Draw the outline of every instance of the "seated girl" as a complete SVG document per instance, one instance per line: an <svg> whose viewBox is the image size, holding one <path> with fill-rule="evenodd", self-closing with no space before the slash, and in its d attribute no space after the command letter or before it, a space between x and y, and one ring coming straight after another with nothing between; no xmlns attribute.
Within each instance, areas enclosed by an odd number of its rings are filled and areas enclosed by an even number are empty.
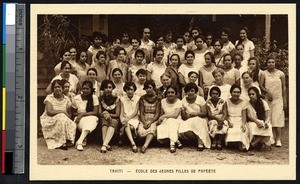
<svg viewBox="0 0 300 184"><path fill-rule="evenodd" d="M86 144L86 141L87 135L93 131L97 127L98 121L97 112L98 114L99 104L98 98L95 94L93 96L94 90L92 82L88 81L84 81L82 84L82 94L76 96L72 102L73 114L75 117L74 121L77 123L77 127L81 134L79 138L76 143L75 148L80 151L83 151L83 146L87 145Z"/></svg>

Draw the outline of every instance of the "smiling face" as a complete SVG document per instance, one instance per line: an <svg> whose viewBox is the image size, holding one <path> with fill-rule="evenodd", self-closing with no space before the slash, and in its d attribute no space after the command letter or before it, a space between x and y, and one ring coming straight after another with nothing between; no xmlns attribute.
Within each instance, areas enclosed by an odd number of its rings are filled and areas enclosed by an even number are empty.
<svg viewBox="0 0 300 184"><path fill-rule="evenodd" d="M70 56L72 60L76 60L76 57L77 53L76 48L71 48L70 51Z"/></svg>
<svg viewBox="0 0 300 184"><path fill-rule="evenodd" d="M235 55L234 58L234 62L236 66L241 66L242 59L241 56L237 55Z"/></svg>
<svg viewBox="0 0 300 184"><path fill-rule="evenodd" d="M206 66L210 66L212 64L212 60L210 55L208 54L207 54L203 57L205 57L205 64Z"/></svg>
<svg viewBox="0 0 300 184"><path fill-rule="evenodd" d="M113 42L113 47L114 49L120 46L120 41L121 40L117 39Z"/></svg>
<svg viewBox="0 0 300 184"><path fill-rule="evenodd" d="M71 65L70 64L66 64L64 68L62 69L62 73L65 74L70 74L71 72Z"/></svg>
<svg viewBox="0 0 300 184"><path fill-rule="evenodd" d="M125 51L124 50L120 50L117 56L117 60L120 61L124 61L125 57Z"/></svg>
<svg viewBox="0 0 300 184"><path fill-rule="evenodd" d="M242 76L243 82L245 85L250 85L252 83L252 79L249 74L250 73L246 73Z"/></svg>
<svg viewBox="0 0 300 184"><path fill-rule="evenodd" d="M194 56L192 54L188 54L186 57L186 60L188 64L193 64L194 60Z"/></svg>
<svg viewBox="0 0 300 184"><path fill-rule="evenodd" d="M106 56L101 54L99 57L100 58L96 60L101 64L105 64L106 58Z"/></svg>
<svg viewBox="0 0 300 184"><path fill-rule="evenodd" d="M187 97L190 98L194 98L196 96L196 92L195 89L189 89L191 90L187 91Z"/></svg>
<svg viewBox="0 0 300 184"><path fill-rule="evenodd" d="M165 86L166 87L170 85L171 81L170 78L164 75L161 77L161 81L164 87Z"/></svg>
<svg viewBox="0 0 300 184"><path fill-rule="evenodd" d="M158 38L157 41L157 46L162 47L164 44L164 40L163 36L162 36Z"/></svg>
<svg viewBox="0 0 300 184"><path fill-rule="evenodd" d="M173 88L169 88L166 92L166 96L168 100L174 100L176 97L176 92Z"/></svg>
<svg viewBox="0 0 300 184"><path fill-rule="evenodd" d="M143 74L139 74L137 77L140 83L140 84L144 84L146 81L146 75Z"/></svg>
<svg viewBox="0 0 300 184"><path fill-rule="evenodd" d="M193 83L197 83L196 82L198 78L198 75L196 73L192 73L189 77L189 82Z"/></svg>
<svg viewBox="0 0 300 184"><path fill-rule="evenodd" d="M192 30L192 37L194 38L199 35L199 31L195 29L196 30Z"/></svg>
<svg viewBox="0 0 300 184"><path fill-rule="evenodd" d="M170 59L170 65L176 67L178 66L178 61L179 63L178 57L175 55L173 55Z"/></svg>
<svg viewBox="0 0 300 184"><path fill-rule="evenodd" d="M232 98L235 99L239 99L241 92L239 88L234 88L232 92L231 93Z"/></svg>
<svg viewBox="0 0 300 184"><path fill-rule="evenodd" d="M135 48L135 50L138 49L139 45L139 41L136 39L132 39L131 43L134 50Z"/></svg>
<svg viewBox="0 0 300 184"><path fill-rule="evenodd" d="M96 79L97 75L95 71L91 70L90 69L87 75L88 75L88 80L91 80L89 81L94 82Z"/></svg>
<svg viewBox="0 0 300 184"><path fill-rule="evenodd" d="M117 71L113 73L113 78L115 82L120 82L122 78L122 75L120 71Z"/></svg>
<svg viewBox="0 0 300 184"><path fill-rule="evenodd" d="M90 94L92 90L90 86L87 84L86 84L82 86L82 93L85 97L86 96Z"/></svg>
<svg viewBox="0 0 300 184"><path fill-rule="evenodd" d="M164 52L163 51L159 51L156 53L155 60L156 62L160 63L162 60L164 56Z"/></svg>
<svg viewBox="0 0 300 184"><path fill-rule="evenodd" d="M246 31L242 29L242 31L241 29L239 35L241 40L243 40L247 39L247 35Z"/></svg>

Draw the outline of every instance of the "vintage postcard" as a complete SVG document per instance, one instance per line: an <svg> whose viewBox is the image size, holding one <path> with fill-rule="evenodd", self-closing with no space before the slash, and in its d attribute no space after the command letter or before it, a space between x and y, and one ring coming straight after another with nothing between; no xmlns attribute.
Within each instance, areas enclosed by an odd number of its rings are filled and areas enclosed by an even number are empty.
<svg viewBox="0 0 300 184"><path fill-rule="evenodd" d="M30 148L30 180L292 180L296 179L296 4L30 4L30 69ZM223 119L212 119L211 109L201 115L211 102L211 108L221 104L224 95L226 110L218 111ZM229 89L234 83L241 87ZM222 100L214 105L215 98ZM251 90L249 84L257 87Z"/></svg>

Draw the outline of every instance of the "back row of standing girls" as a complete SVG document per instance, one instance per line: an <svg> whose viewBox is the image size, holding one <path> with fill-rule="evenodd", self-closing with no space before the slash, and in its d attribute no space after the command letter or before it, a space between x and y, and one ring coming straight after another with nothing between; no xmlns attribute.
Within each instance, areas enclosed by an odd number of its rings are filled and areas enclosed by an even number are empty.
<svg viewBox="0 0 300 184"><path fill-rule="evenodd" d="M177 37L176 44L169 41L163 37L157 39L157 47L153 50L155 44L149 39L150 33L150 29L144 28L143 37L140 45L138 39L131 38L132 47L120 47L120 40L116 39L113 44L112 48L106 49L101 46L101 34L94 33L93 38L93 43L87 51L80 51L76 61L76 49L72 48L68 51L62 53L62 62L55 67L55 71L59 74L52 81L56 79L65 79L69 82L70 88L70 92L82 94L81 84L87 80L91 81L98 97L101 97L104 92L100 86L104 79L111 79L115 87L114 92L114 96L122 97L126 94L122 89L126 81L133 81L137 87L140 96L144 95L146 91L142 89L146 80L153 80L158 89L156 93L160 95L160 99L163 98L168 86L171 84L179 86L183 89L189 82L196 83L199 94L207 99L211 98L210 89L215 86L219 86L221 93L221 98L225 100L230 96L230 87L233 83L241 86L243 99L248 101L247 89L253 86L255 86L266 95L271 107L271 121L273 125L275 140L277 146L281 146L281 129L284 125L284 120L283 107L286 107L285 86L284 74L275 68L275 61L272 57L266 61L268 70L264 71L259 70L258 59L254 56L254 44L247 37L248 29L244 28L240 30L240 40L237 41L235 46L229 41L228 36L230 33L230 29L222 29L221 34L221 40L215 38L214 42L210 42L212 35L207 35L207 41L200 35L198 29L192 29L193 41L187 42L187 33L182 37ZM178 95L180 99L185 97L184 90L179 90ZM51 83L48 87L47 91L51 93ZM239 80L241 72L243 80ZM124 38L122 45L129 45L124 42ZM127 54L125 48L129 50ZM223 67L223 71L218 69Z"/></svg>

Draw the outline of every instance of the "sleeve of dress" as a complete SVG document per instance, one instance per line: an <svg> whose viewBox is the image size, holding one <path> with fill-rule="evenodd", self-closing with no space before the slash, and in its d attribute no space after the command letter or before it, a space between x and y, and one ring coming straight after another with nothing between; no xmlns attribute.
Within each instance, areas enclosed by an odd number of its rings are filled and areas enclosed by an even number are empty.
<svg viewBox="0 0 300 184"><path fill-rule="evenodd" d="M178 73L181 73L183 76L185 72L184 71L183 65L181 65L178 69Z"/></svg>
<svg viewBox="0 0 300 184"><path fill-rule="evenodd" d="M197 100L199 105L201 106L205 105L206 102L205 101L203 97L199 96L197 96Z"/></svg>
<svg viewBox="0 0 300 184"><path fill-rule="evenodd" d="M268 103L264 100L262 99L263 104L265 111L268 110L270 110Z"/></svg>
<svg viewBox="0 0 300 184"><path fill-rule="evenodd" d="M246 110L248 107L247 103L248 104L247 102L249 102L244 100L243 100L242 104L243 102L242 109L242 110Z"/></svg>
<svg viewBox="0 0 300 184"><path fill-rule="evenodd" d="M73 102L71 102L69 97L65 96L65 98L67 102L65 103L67 103L66 107L69 108L71 107L72 103Z"/></svg>
<svg viewBox="0 0 300 184"><path fill-rule="evenodd" d="M76 104L77 100L77 96L75 96L72 102L72 106L71 104L72 108L77 109L78 109L77 102Z"/></svg>
<svg viewBox="0 0 300 184"><path fill-rule="evenodd" d="M94 106L95 106L99 105L99 101L97 96L95 95L91 96L93 97L93 102Z"/></svg>
<svg viewBox="0 0 300 184"><path fill-rule="evenodd" d="M179 98L176 103L175 109L179 109L178 108L182 109L183 105L181 100Z"/></svg>
<svg viewBox="0 0 300 184"><path fill-rule="evenodd" d="M253 42L251 40L249 47L250 51L251 50L255 49L255 46Z"/></svg>
<svg viewBox="0 0 300 184"><path fill-rule="evenodd" d="M152 72L153 70L153 66L150 62L150 65L149 63L146 69L147 71Z"/></svg>
<svg viewBox="0 0 300 184"><path fill-rule="evenodd" d="M52 94L49 95L48 94L43 102L45 105L46 103L47 102L52 103L53 99L52 95L51 97Z"/></svg>

